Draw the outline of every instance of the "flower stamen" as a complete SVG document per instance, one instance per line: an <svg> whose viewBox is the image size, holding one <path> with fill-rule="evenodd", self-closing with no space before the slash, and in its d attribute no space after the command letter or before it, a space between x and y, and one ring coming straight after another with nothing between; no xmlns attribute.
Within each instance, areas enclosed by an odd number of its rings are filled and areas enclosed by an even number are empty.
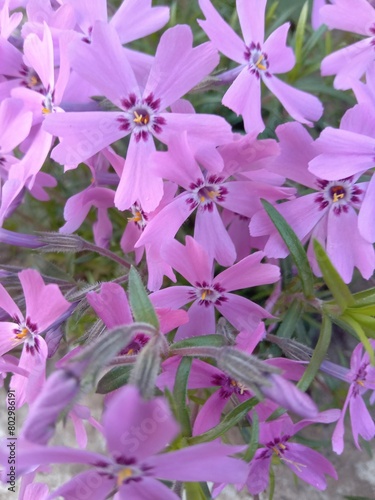
<svg viewBox="0 0 375 500"><path fill-rule="evenodd" d="M133 469L129 468L124 468L118 473L117 478L117 486L120 487L124 481L125 481L131 477L133 476Z"/></svg>

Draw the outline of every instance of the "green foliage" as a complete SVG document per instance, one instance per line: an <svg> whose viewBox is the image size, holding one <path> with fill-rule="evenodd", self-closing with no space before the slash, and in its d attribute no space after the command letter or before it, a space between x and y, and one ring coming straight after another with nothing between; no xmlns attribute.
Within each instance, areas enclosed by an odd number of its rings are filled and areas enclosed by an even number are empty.
<svg viewBox="0 0 375 500"><path fill-rule="evenodd" d="M129 273L129 287L128 285L129 300L133 315L135 320L147 323L153 326L157 329L159 329L159 322L157 316L146 291L139 274L132 266Z"/></svg>

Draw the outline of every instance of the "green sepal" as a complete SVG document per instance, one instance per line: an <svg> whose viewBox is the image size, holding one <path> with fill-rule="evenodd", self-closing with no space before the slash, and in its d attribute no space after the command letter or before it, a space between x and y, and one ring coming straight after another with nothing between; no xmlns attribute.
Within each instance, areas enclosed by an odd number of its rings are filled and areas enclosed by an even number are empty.
<svg viewBox="0 0 375 500"><path fill-rule="evenodd" d="M113 368L102 377L98 383L96 390L97 393L102 394L106 394L115 390L127 384L130 374L132 368L131 364L126 366L118 366Z"/></svg>
<svg viewBox="0 0 375 500"><path fill-rule="evenodd" d="M226 345L225 339L222 335L214 334L209 335L197 336L189 338L173 343L170 347L171 350L183 348L202 347L210 346L215 347L221 347Z"/></svg>
<svg viewBox="0 0 375 500"><path fill-rule="evenodd" d="M355 303L354 299L348 287L344 282L327 255L321 244L316 240L314 240L313 245L317 261L325 282L333 296L342 313L349 307L354 305Z"/></svg>
<svg viewBox="0 0 375 500"><path fill-rule="evenodd" d="M275 207L265 200L261 200L263 206L289 250L299 271L299 276L301 280L303 292L306 298L310 299L314 297L314 277L305 251L301 242L293 230L286 221L283 216L279 213Z"/></svg>
<svg viewBox="0 0 375 500"><path fill-rule="evenodd" d="M209 442L217 438L222 436L233 427L243 419L246 415L259 401L258 399L254 397L248 400L247 400L240 404L235 408L228 413L219 424L208 431L200 435L192 437L187 439L188 444L191 445L207 442Z"/></svg>
<svg viewBox="0 0 375 500"><path fill-rule="evenodd" d="M327 316L323 315L321 328L318 340L311 359L302 377L296 386L302 391L306 391L309 387L313 381L321 365L325 358L330 344L332 332L332 324L330 320Z"/></svg>
<svg viewBox="0 0 375 500"><path fill-rule="evenodd" d="M159 331L159 323L158 319L139 274L133 266L132 266L129 273L128 284L129 302L135 321L138 321L148 323L153 326Z"/></svg>

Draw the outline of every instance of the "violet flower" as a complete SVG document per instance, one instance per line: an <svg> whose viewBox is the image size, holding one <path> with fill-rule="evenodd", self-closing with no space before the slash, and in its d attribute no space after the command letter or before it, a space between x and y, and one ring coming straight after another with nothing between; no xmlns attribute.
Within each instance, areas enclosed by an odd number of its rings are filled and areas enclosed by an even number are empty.
<svg viewBox="0 0 375 500"><path fill-rule="evenodd" d="M225 169L218 174L213 174L208 172L202 173L201 169L194 157L188 143L187 133L173 137L170 142L168 152L158 152L153 155L151 170L165 179L171 180L184 188L182 192L160 211L147 225L136 246L146 245L160 247L165 242L173 238L185 220L196 210L196 215L194 229L194 239L206 249L211 258L216 260L221 266L231 266L235 260L236 254L234 245L223 223L218 207L224 207L246 217L250 217L262 207L260 197L272 202L276 202L282 198L291 198L295 191L291 188L283 188L249 180L228 180L231 174L236 173L232 163L229 173Z"/></svg>
<svg viewBox="0 0 375 500"><path fill-rule="evenodd" d="M285 123L275 130L280 138L281 154L269 168L314 191L277 206L277 209L286 220L303 243L309 242L307 254L314 273L319 276L321 272L317 263L312 243L314 238L320 241L332 262L346 283L351 281L354 267L358 268L364 278L370 278L375 268L375 257L373 245L360 234L358 213L367 189L367 182L358 182L359 174L346 177L345 165L340 165L339 161L342 156L338 152L336 161L333 154L324 154L317 156L317 146L303 126L297 123ZM253 216L249 226L252 236L270 236L263 250L269 258L282 258L288 255L288 249L264 209ZM313 169L314 174L319 173L318 178L307 169L315 164L324 162L325 168ZM337 165L335 180L329 180L333 178L331 165ZM342 246L342 233L351 235ZM354 155L349 155L345 162L351 162ZM326 145L328 150L336 145Z"/></svg>
<svg viewBox="0 0 375 500"><path fill-rule="evenodd" d="M364 394L369 390L375 391L375 367L370 364L369 355L367 351L363 353L363 344L358 344L352 354L349 370L324 361L320 369L351 384L343 406L341 414L333 434L332 439L333 450L338 454L342 453L344 449L344 420L347 409L349 408L352 432L356 447L360 449L359 440L360 435L364 440L369 441L375 437L375 423L363 399ZM370 340L373 348L375 347L375 341Z"/></svg>
<svg viewBox="0 0 375 500"><path fill-rule="evenodd" d="M373 168L374 162L375 134L375 109L366 102L355 106L347 111L342 118L339 130L328 126L324 129L316 142L316 147L319 154L309 162L309 170L315 175L322 176L326 179L333 180L358 177L367 171ZM360 235L369 242L375 242L375 227L372 223L375 216L374 202L375 190L375 177L372 175L361 205L358 217L358 227Z"/></svg>
<svg viewBox="0 0 375 500"><path fill-rule="evenodd" d="M354 4L352 0L335 0L332 5L326 5L321 8L319 12L321 22L325 24L331 29L338 29L366 36L366 38L352 44L332 53L323 59L321 66L322 76L335 75L334 84L334 88L345 90L351 88L354 82L359 80L367 70L371 68L374 64L374 59L373 55L374 49L375 21L375 10L368 0L356 0Z"/></svg>
<svg viewBox="0 0 375 500"><path fill-rule="evenodd" d="M46 285L38 272L32 269L22 270L18 275L24 292L26 304L26 312L25 317L15 302L0 283L0 308L7 312L13 321L4 321L0 323L0 356L23 343L23 348L18 367L28 370L31 374L26 378L17 374L12 377L11 385L17 392L17 405L21 406L25 401L30 402L36 397L44 381L45 364L48 353L47 345L44 339L40 334L44 332L58 320L72 306L63 296L57 285L53 284Z"/></svg>
<svg viewBox="0 0 375 500"><path fill-rule="evenodd" d="M321 116L323 111L322 104L315 96L294 88L275 77L275 74L288 72L293 68L295 61L292 49L286 46L286 40L289 28L289 23L285 23L279 27L264 42L265 11L267 0L236 0L237 10L244 39L244 42L221 17L214 8L209 0L199 0L199 4L207 20L197 21L219 51L240 65L231 71L235 79L223 98L222 103L243 117L246 132L262 132L265 127L261 114L261 81L278 98L287 111L294 119L306 124L312 125L312 121L318 120Z"/></svg>
<svg viewBox="0 0 375 500"><path fill-rule="evenodd" d="M218 54L209 42L195 48L192 47L192 32L188 26L179 25L166 31L161 37L145 88L139 84L115 30L111 26L96 21L92 33L92 44L87 44L79 41L72 44L72 66L75 71L101 92L121 110L116 112L75 112L50 115L45 124L46 129L60 138L62 142L52 151L52 157L61 164L77 165L112 143L130 134L130 139L126 162L115 197L115 205L122 211L138 201L146 212L154 210L160 201L163 191L162 179L152 174L145 166L151 153L155 150L154 137L167 144L174 133L187 130L199 150L208 147L212 154L218 156L215 147L231 139L230 126L221 117L188 113L168 113L164 111L208 74L218 64Z"/></svg>
<svg viewBox="0 0 375 500"><path fill-rule="evenodd" d="M276 420L261 423L259 441L263 446L257 450L254 457L250 463L246 484L250 493L254 495L259 494L267 488L269 483L269 473L272 457L275 456L292 470L302 480L320 490L324 490L327 486L325 474L337 479L337 474L332 464L318 452L301 444L290 442L290 438L306 426L315 423L331 423L338 419L340 410L328 410L319 414L315 417L300 421L296 424L286 415Z"/></svg>
<svg viewBox="0 0 375 500"><path fill-rule="evenodd" d="M46 447L19 440L17 447L17 471L19 475L29 472L39 466L54 463L79 463L89 465L91 469L78 474L71 480L54 491L49 497L79 498L84 494L90 496L91 500L104 500L109 495L117 492L116 498L138 500L149 498L156 500L176 500L180 498L158 479L174 481L220 481L235 483L244 482L247 474L247 465L239 460L227 456L243 449L243 447L228 446L217 443L207 443L160 454L178 434L178 426L163 398L156 398L149 401L142 400L136 388L131 386L124 386L110 401L103 417L103 430L109 452L108 456L97 453L63 447ZM6 464L6 448L2 447L0 454L1 461Z"/></svg>
<svg viewBox="0 0 375 500"><path fill-rule="evenodd" d="M253 253L222 272L213 278L212 262L205 249L191 237L186 236L186 247L175 240L169 243L162 251L162 255L169 264L191 284L191 286L171 286L151 294L151 299L154 306L178 308L188 303L193 302L188 312L189 322L178 329L176 339L192 336L215 333L215 307L237 330L247 330L251 331L257 327L260 319L272 317L265 309L248 299L230 292L234 290L276 282L279 278L279 267L269 264L262 264L261 261L264 256L262 252Z"/></svg>

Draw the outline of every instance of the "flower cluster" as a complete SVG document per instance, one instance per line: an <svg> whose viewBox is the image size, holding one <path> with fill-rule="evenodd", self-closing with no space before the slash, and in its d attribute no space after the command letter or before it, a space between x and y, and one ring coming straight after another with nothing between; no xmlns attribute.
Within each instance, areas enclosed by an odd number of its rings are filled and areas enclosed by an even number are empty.
<svg viewBox="0 0 375 500"><path fill-rule="evenodd" d="M0 372L2 386L16 394L16 408L28 407L27 417L18 431L16 468L9 465L7 444L0 442L1 478L6 483L11 472L20 483L20 498L167 499L216 497L229 483L255 496L269 488L271 464L284 464L300 479L322 491L338 473L323 453L300 443L305 427L333 423L332 448L338 455L344 452L345 414L349 410L355 447L375 437L375 422L367 407L375 402L375 291L366 284L374 274L375 140L375 9L368 0L312 1L312 27L307 26L307 4L294 24L275 20L276 3L265 0L236 0L229 25L229 5L221 16L211 0L190 2L199 19L197 27L175 22L183 6L152 5L152 0L124 0L116 7L105 0L0 0L0 243L47 253L67 252L70 257L45 258L43 266L0 265ZM339 341L331 338L332 322L356 338L348 368L325 359L329 348L334 355ZM82 464L82 471L50 493L45 467L54 464ZM316 381L328 375L339 387L349 384L347 396L323 407ZM341 46L309 64L308 51L329 46L330 29L345 31ZM81 397L93 391L104 395L101 419L95 419ZM70 418L77 446L51 444ZM334 114L327 94L348 105L341 117ZM333 84L308 85L310 73L316 80L334 75ZM241 442L233 444L230 430L240 424ZM310 326L322 317L319 340ZM350 33L366 37L351 44ZM100 439L106 442L106 450L98 452ZM356 294L348 288L356 279Z"/></svg>

